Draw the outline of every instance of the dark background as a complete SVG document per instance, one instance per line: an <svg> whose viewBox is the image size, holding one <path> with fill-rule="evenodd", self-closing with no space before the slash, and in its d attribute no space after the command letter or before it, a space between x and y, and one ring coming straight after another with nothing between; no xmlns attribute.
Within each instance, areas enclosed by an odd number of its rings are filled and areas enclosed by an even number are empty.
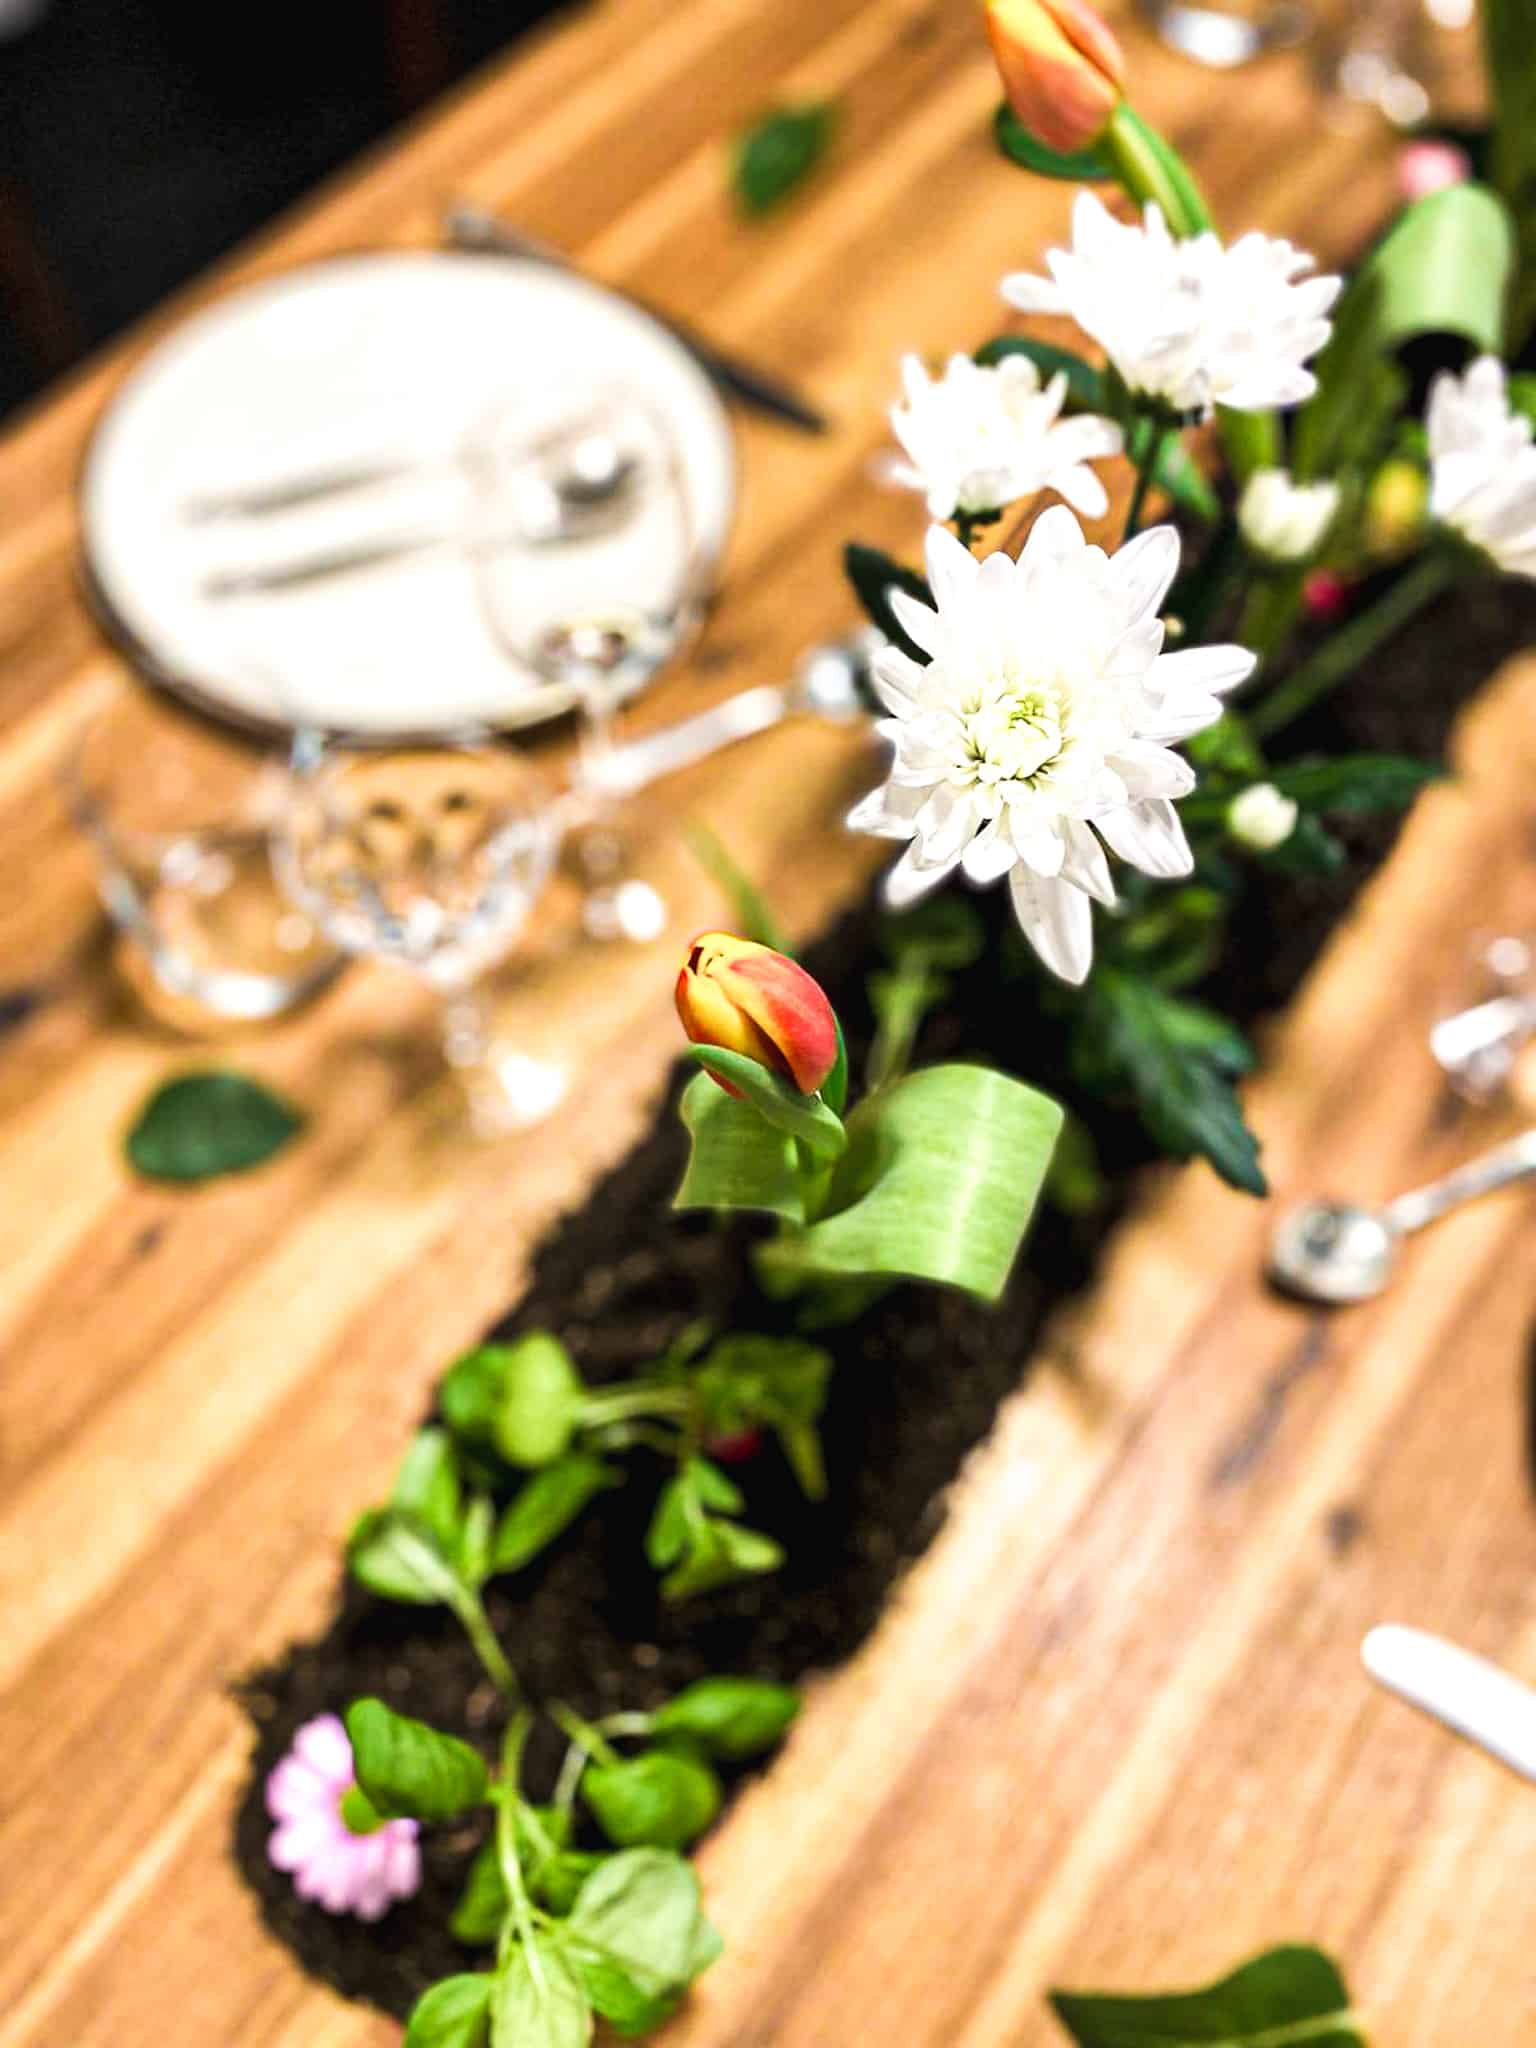
<svg viewBox="0 0 1536 2048"><path fill-rule="evenodd" d="M106 339L553 9L557 0L118 0L46 0L34 25L6 34L5 14L22 0L0 0L0 417L10 413L95 345Z"/></svg>

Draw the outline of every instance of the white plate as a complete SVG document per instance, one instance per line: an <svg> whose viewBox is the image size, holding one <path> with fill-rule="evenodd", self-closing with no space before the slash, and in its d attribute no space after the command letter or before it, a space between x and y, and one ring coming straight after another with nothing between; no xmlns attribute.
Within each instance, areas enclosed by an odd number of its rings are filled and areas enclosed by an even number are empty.
<svg viewBox="0 0 1536 2048"><path fill-rule="evenodd" d="M567 709L566 700L508 657L489 632L462 537L471 521L472 487L457 458L479 420L537 384L635 390L670 428L687 482L694 545L711 568L725 545L735 500L735 460L730 427L714 389L693 358L655 319L599 286L547 265L496 255L421 252L360 255L309 266L231 294L188 322L147 358L118 393L95 434L81 488L86 568L105 616L156 680L239 722L271 727L307 722L385 736L483 724L517 725ZM647 568L665 589L678 543L675 518L648 519L642 510L620 535L572 549L541 548L528 576L531 614L592 600L609 556L626 581ZM212 574L274 566L357 542L441 532L446 544L406 558L260 596L210 598L203 586ZM198 498L329 471L378 455L417 463L410 473L258 518L188 519Z"/></svg>

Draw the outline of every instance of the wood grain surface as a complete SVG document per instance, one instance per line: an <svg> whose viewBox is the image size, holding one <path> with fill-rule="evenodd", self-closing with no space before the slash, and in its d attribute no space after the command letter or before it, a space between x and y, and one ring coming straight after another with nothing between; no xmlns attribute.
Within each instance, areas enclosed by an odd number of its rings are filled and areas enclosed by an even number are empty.
<svg viewBox="0 0 1536 2048"><path fill-rule="evenodd" d="M441 1365L515 1296L532 1242L641 1131L674 1044L667 966L681 937L720 911L675 834L684 817L710 821L805 932L859 888L877 850L848 843L835 822L869 765L848 735L786 730L682 777L637 815L636 838L675 911L667 941L620 956L572 947L555 919L506 991L506 1020L579 1064L571 1113L513 1147L473 1149L450 1136L420 997L388 973L355 970L307 1013L239 1045L238 1058L315 1108L307 1139L250 1179L181 1194L132 1182L117 1137L146 1089L189 1054L135 1011L112 972L88 865L54 789L58 756L93 696L131 687L76 597L72 484L91 425L127 368L194 303L240 279L344 248L430 244L445 200L475 198L800 381L839 423L821 442L743 419L744 502L720 607L696 663L658 691L649 718L785 673L799 649L848 622L836 555L849 534L911 550L919 516L867 478L899 349L969 347L996 323L995 280L1063 226L1070 194L1011 174L986 139L995 86L974 9L940 0L609 0L528 46L115 350L0 445L0 993L38 998L0 1047L0 2048L361 2048L398 2030L312 1985L263 1933L225 1853L247 1739L229 1681L326 1617L348 1519L378 1488ZM729 1951L670 2038L694 2048L1011 2048L1055 2039L1041 1996L1050 1981L1142 1986L1209 1975L1265 1939L1318 1938L1339 1951L1381 2040L1398 2048L1511 2048L1536 2038L1536 1796L1364 1684L1356 1645L1383 1618L1438 1626L1536 1676L1536 1544L1524 1458L1533 1305L1529 1208L1513 1193L1450 1221L1415 1248L1390 1299L1329 1321L1267 1298L1255 1278L1267 1216L1197 1170L1160 1179L1114 1249L1095 1302L1070 1322L959 1486L949 1524L864 1657L822 1683L787 1752L706 1849L706 1881ZM1422 1034L1472 925L1536 922L1536 664L1511 668L1465 729L1462 780L1432 793L1281 1032L1253 1100L1278 1188L1390 1192L1488 1135L1443 1115ZM1379 131L1328 129L1297 58L1216 82L1133 38L1138 101L1190 150L1230 231L1263 224L1345 259L1390 203L1392 146ZM831 166L777 218L751 229L733 219L722 176L724 138L768 100L833 94L846 110Z"/></svg>

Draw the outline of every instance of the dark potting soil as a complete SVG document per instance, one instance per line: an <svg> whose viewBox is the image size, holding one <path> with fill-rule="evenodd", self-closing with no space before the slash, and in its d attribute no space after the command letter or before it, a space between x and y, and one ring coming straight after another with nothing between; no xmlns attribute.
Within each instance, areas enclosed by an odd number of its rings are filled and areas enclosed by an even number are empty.
<svg viewBox="0 0 1536 2048"><path fill-rule="evenodd" d="M631 1458L626 1486L599 1499L565 1540L521 1577L489 1588L489 1613L532 1699L564 1699L585 1715L650 1706L707 1672L738 1672L793 1682L848 1658L873 1627L899 1574L924 1550L943 1520L945 1490L1023 1373L1048 1315L1082 1287L1151 1150L1132 1115L1078 1100L1109 1180L1106 1202L1086 1219L1042 1208L1004 1304L995 1312L938 1289L896 1288L853 1325L820 1334L837 1361L824 1429L830 1487L824 1503L806 1503L773 1448L735 1470L750 1522L783 1542L788 1561L778 1574L665 1609L641 1544L662 1470ZM402 2017L428 1983L476 1962L446 1931L477 1831L429 1830L421 1894L372 1928L305 1904L267 1863L262 1784L302 1721L366 1693L491 1745L500 1708L454 1623L429 1611L391 1607L344 1583L333 1625L241 1688L256 1734L250 1781L236 1824L235 1852L269 1926L314 1975ZM688 1321L703 1315L717 1328L775 1326L746 1275L747 1231L669 1212L685 1153L675 1106L678 1075L647 1138L540 1247L528 1292L496 1334L548 1327L562 1335L591 1381L618 1378L651 1362ZM1360 679L1297 729L1303 751L1369 750L1438 758L1455 714L1505 655L1536 639L1536 588L1509 584L1455 591L1390 644ZM1219 965L1196 995L1248 1025L1285 1002L1395 834L1397 820L1370 819L1348 827L1349 866L1334 875L1302 878L1259 869ZM925 1029L918 1058L988 1057L1071 1099L1056 1027L1029 1007L1029 985L999 979L1007 903L996 890L983 900L993 942ZM866 904L806 955L847 1024L855 1071L871 1030L863 979L875 955L875 912ZM530 1758L533 1777L552 1772L560 1749L549 1734Z"/></svg>

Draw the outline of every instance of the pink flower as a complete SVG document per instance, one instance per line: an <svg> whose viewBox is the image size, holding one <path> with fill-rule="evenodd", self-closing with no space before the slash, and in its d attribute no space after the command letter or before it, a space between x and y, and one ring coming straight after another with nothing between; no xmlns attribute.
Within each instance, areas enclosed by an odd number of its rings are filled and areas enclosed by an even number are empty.
<svg viewBox="0 0 1536 2048"><path fill-rule="evenodd" d="M291 1751L274 1767L266 1783L266 1805L277 1825L268 1841L268 1859L274 1867L293 1873L296 1892L332 1913L352 1913L365 1922L379 1920L395 1900L411 1897L422 1883L418 1823L412 1819L392 1819L368 1834L354 1834L342 1817L341 1801L355 1783L351 1746L340 1718L325 1713L298 1728Z"/></svg>
<svg viewBox="0 0 1536 2048"><path fill-rule="evenodd" d="M1421 140L1405 144L1398 157L1398 178L1400 190L1409 201L1415 201L1438 191L1466 182L1471 176L1471 162L1466 152L1456 144L1447 141Z"/></svg>
<svg viewBox="0 0 1536 2048"><path fill-rule="evenodd" d="M1330 570L1321 569L1312 572L1306 577L1303 587L1303 604L1308 614L1318 620L1331 620L1341 616L1347 610L1353 594L1353 585L1345 578Z"/></svg>

